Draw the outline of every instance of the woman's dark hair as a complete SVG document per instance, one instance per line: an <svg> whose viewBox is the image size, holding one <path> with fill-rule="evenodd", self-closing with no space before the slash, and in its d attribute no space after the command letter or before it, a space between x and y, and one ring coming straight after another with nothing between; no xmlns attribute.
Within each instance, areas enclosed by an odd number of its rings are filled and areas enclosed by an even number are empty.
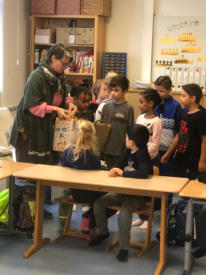
<svg viewBox="0 0 206 275"><path fill-rule="evenodd" d="M195 104L199 104L202 97L202 91L201 87L197 84L193 83L185 85L182 86L182 87L185 92L191 97L191 96L195 96L196 98L195 102L197 103Z"/></svg>
<svg viewBox="0 0 206 275"><path fill-rule="evenodd" d="M172 87L172 82L170 78L171 77L164 75L166 76L160 76L155 80L154 85L157 86L161 86L165 88L166 90L170 90Z"/></svg>
<svg viewBox="0 0 206 275"><path fill-rule="evenodd" d="M83 86L79 85L81 86L73 86L71 90L70 95L72 97L76 97L77 99L80 95L80 94L84 93L85 94L91 94L87 87Z"/></svg>
<svg viewBox="0 0 206 275"><path fill-rule="evenodd" d="M162 100L160 96L156 90L151 88L147 88L149 89L145 89L141 94L145 99L148 102L152 101L154 103L154 107L157 106L158 106L158 113L163 113L164 111L164 106L162 102Z"/></svg>
<svg viewBox="0 0 206 275"><path fill-rule="evenodd" d="M119 86L121 87L123 91L128 90L129 86L129 81L126 76L122 75L119 75L112 77L108 84L108 89L110 90L115 87Z"/></svg>
<svg viewBox="0 0 206 275"><path fill-rule="evenodd" d="M73 57L71 49L67 46L63 44L56 44L50 48L47 52L46 54L46 58L49 64L50 62L51 64L51 59L53 55L54 55L56 59L60 59L64 57L70 57L70 62L72 62Z"/></svg>
<svg viewBox="0 0 206 275"><path fill-rule="evenodd" d="M146 147L149 139L149 133L148 129L144 125L138 124L134 124L129 126L128 126L127 130L127 134L130 140L133 140L136 145L139 149L142 149Z"/></svg>

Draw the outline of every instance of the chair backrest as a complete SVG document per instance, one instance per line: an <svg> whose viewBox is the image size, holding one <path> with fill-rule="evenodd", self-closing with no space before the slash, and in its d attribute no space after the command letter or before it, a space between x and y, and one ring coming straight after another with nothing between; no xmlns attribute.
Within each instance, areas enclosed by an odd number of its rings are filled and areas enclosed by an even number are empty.
<svg viewBox="0 0 206 275"><path fill-rule="evenodd" d="M13 117L8 108L0 108L0 146L8 146L8 137L11 126L12 128L13 121Z"/></svg>
<svg viewBox="0 0 206 275"><path fill-rule="evenodd" d="M159 167L155 166L153 166L153 175L159 175Z"/></svg>

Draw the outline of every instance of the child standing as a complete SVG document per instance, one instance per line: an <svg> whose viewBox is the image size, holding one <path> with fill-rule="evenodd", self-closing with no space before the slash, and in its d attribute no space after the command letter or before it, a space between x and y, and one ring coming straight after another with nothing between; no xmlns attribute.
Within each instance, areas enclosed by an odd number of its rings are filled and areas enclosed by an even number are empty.
<svg viewBox="0 0 206 275"><path fill-rule="evenodd" d="M148 143L148 150L154 166L158 166L159 168L159 159L158 150L161 138L162 130L162 123L160 119L155 113L154 109L155 109L156 106L158 109L158 113L161 113L163 110L162 100L156 90L152 89L146 89L139 97L139 107L143 114L139 115L136 122L137 124L141 124L147 127L149 131L150 135Z"/></svg>
<svg viewBox="0 0 206 275"><path fill-rule="evenodd" d="M109 91L108 90L109 94L108 98L103 100L98 107L95 114L95 121L101 120L101 116L104 105L110 101L111 99L111 95ZM119 75L113 71L110 71L106 74L105 79L107 81L107 85L108 87L108 83L112 78L113 77Z"/></svg>
<svg viewBox="0 0 206 275"><path fill-rule="evenodd" d="M128 126L133 124L134 118L134 112L133 107L128 104L125 100L125 95L128 90L129 86L129 82L127 78L123 75L117 75L110 80L108 86L111 96L112 100L105 104L103 108L101 116L101 120L111 124L111 128L109 136L105 145L104 151L103 153L105 161L109 169L115 166L115 163L118 162L120 156L125 148L125 143L126 131Z"/></svg>
<svg viewBox="0 0 206 275"><path fill-rule="evenodd" d="M199 104L202 97L202 91L199 85L195 84L189 84L182 86L183 89L181 93L180 103L188 109L181 113L180 124L180 128L179 132L175 137L171 145L167 151L162 158L162 162L164 163L168 162L169 158L175 150L174 165L174 176L187 177L191 179L195 179L198 175L199 172L204 172L205 168L206 154L206 126L205 122L206 118L206 114L205 110L200 110Z"/></svg>
<svg viewBox="0 0 206 275"><path fill-rule="evenodd" d="M105 79L98 79L93 85L91 91L95 98L95 99L90 102L89 107L90 110L95 113L98 107L104 100L109 98L108 83L109 82Z"/></svg>
<svg viewBox="0 0 206 275"><path fill-rule="evenodd" d="M162 122L162 128L163 126L161 139L159 147L159 153L160 159L165 154L172 142L179 129L180 116L182 109L179 103L171 96L172 88L172 82L169 76L161 76L156 79L154 83L155 87L159 94L162 99L162 102L164 106L164 110L160 115L157 111L158 107L155 108L155 112L160 118ZM171 156L167 163L160 163L160 175L167 176L173 176L173 157Z"/></svg>
<svg viewBox="0 0 206 275"><path fill-rule="evenodd" d="M139 115L136 122L137 124L141 124L145 126L146 126L149 131L150 135L149 139L148 144L147 143L149 153L152 160L153 166L158 166L158 168L160 164L158 150L161 138L162 128L162 123L159 117L156 115L154 110L156 106L158 107L158 111L160 114L163 110L162 101L159 95L156 90L152 89L148 88L150 89L146 89L143 93L142 92L139 98L139 107L143 114ZM140 225L141 230L142 229L146 229L148 225L147 217L143 215L139 215L139 218L132 223L133 226ZM158 203L157 199L156 201L156 205Z"/></svg>
<svg viewBox="0 0 206 275"><path fill-rule="evenodd" d="M75 116L79 119L83 119L88 120L92 122L94 121L94 116L93 112L88 109L89 104L92 98L92 96L90 92L87 87L83 86L73 86L71 90L70 95L73 99L73 104L76 105L77 109Z"/></svg>
<svg viewBox="0 0 206 275"><path fill-rule="evenodd" d="M133 212L134 212L145 205L144 197L127 195L117 194L108 193L95 201L94 210L97 228L99 231L99 235L95 239L91 241L90 246L97 246L105 239L109 236L108 227L107 228L106 208L110 205L116 205L120 206L120 211L118 216L119 238L119 251L116 257L119 261L123 261L127 260L128 256L129 243L130 237L130 233L132 217ZM147 143L149 138L149 133L146 127L142 125L136 124L128 126L128 129L126 139L126 145L127 149L118 168L114 168L109 171L109 176L113 177L118 176L128 177L133 178L147 178L149 174L152 174L152 162L149 155L147 147Z"/></svg>

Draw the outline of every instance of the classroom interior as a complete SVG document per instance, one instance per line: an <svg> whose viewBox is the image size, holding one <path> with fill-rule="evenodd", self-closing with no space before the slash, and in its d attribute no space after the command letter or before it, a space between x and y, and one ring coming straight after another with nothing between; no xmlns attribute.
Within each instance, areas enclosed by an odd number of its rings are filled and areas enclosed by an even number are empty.
<svg viewBox="0 0 206 275"><path fill-rule="evenodd" d="M106 246L112 241L117 230L117 214L109 220L111 234L108 240L97 248L89 248L86 241L78 238L67 238L57 244L53 242L43 248L28 259L23 259L23 254L33 241L26 238L18 238L14 236L5 236L0 234L0 244L1 248L0 265L2 274L19 274L23 275L32 274L64 274L79 275L126 274L131 275L138 274L153 275L159 256L159 247L158 243L140 258L136 257L137 248L131 248L128 263L118 263L115 258L117 248L105 252ZM130 82L130 87L127 97L128 102L134 107L136 118L139 113L137 104L140 91L134 90L134 84L137 79L149 83L151 82L152 66L153 28L154 16L158 14L167 15L205 16L206 1L202 0L197 1L189 0L128 0L112 0L112 9L111 16L106 18L104 45L104 52L127 52L127 76ZM30 43L31 29L30 0L0 0L0 81L0 107L16 107L23 93L25 82L30 72ZM167 264L163 275L174 275L181 274L184 264L184 247L169 246L167 250ZM44 220L44 234L53 240L57 237L57 233L60 229L58 218L58 203L47 205L47 209L53 213L53 220ZM206 265L206 257L197 260L192 270L193 275L205 275ZM152 239L156 240L156 234L159 230L160 214L157 210L154 216L152 231ZM80 229L81 217L81 208L79 205L72 217L72 226ZM134 226L130 234L134 240L140 240L145 237L145 232ZM62 188L52 187L52 199L61 193ZM206 108L206 100L204 95L202 103ZM179 92L175 92L174 97L179 99Z"/></svg>

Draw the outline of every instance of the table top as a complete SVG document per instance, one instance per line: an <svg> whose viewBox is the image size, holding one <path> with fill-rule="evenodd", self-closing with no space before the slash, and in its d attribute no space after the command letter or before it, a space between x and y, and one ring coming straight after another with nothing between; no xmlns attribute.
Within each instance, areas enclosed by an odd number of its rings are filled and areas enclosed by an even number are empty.
<svg viewBox="0 0 206 275"><path fill-rule="evenodd" d="M179 194L180 196L189 197L193 198L206 199L206 184L203 183L198 181L199 180L191 180L193 181L189 181L189 183L183 188Z"/></svg>
<svg viewBox="0 0 206 275"><path fill-rule="evenodd" d="M3 179L8 177L12 175L13 173L31 166L35 164L30 163L16 162L15 162L11 160L0 160L0 179Z"/></svg>
<svg viewBox="0 0 206 275"><path fill-rule="evenodd" d="M108 177L108 171L96 170L79 170L63 167L38 164L33 166L14 173L14 176L39 180L43 182L50 182L50 184L58 186L58 183L67 183L69 187L75 187L78 189L89 189L101 191L114 192L124 193L131 194L138 190L147 191L151 191L169 193L179 193L183 187L187 184L188 180L187 178L166 177L162 176L151 176L147 179L137 179L122 177Z"/></svg>

